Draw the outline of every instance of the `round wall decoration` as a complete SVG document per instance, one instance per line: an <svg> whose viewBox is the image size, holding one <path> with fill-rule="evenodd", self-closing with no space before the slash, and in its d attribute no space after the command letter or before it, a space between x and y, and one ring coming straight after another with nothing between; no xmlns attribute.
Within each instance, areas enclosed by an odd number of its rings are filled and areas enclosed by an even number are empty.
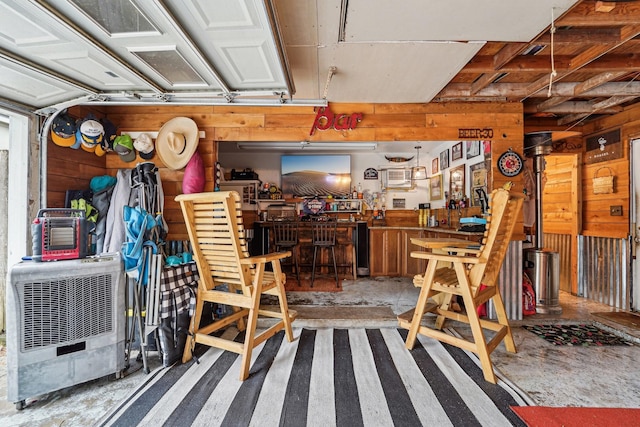
<svg viewBox="0 0 640 427"><path fill-rule="evenodd" d="M506 176L511 177L518 175L522 170L524 165L524 161L522 157L511 149L499 156L497 163L499 170L502 174Z"/></svg>

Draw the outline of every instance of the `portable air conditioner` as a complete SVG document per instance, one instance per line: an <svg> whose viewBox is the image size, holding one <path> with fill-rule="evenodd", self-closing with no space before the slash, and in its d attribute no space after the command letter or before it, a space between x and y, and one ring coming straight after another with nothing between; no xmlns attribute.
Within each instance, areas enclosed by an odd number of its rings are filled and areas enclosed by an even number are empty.
<svg viewBox="0 0 640 427"><path fill-rule="evenodd" d="M411 172L411 168L390 168L385 170L386 176L386 188L411 188L413 185Z"/></svg>
<svg viewBox="0 0 640 427"><path fill-rule="evenodd" d="M28 261L17 264L10 269L7 291L7 400L15 403L18 409L23 409L26 399L115 373L118 379L125 368L125 283L122 263L119 253L90 258L40 263Z"/></svg>

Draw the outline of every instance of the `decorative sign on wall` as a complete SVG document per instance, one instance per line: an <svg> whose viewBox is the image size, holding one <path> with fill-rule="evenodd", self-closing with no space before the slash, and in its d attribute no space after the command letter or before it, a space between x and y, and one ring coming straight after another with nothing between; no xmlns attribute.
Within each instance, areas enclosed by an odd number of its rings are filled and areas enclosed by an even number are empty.
<svg viewBox="0 0 640 427"><path fill-rule="evenodd" d="M493 133L494 133L492 128L481 128L483 129L475 128L467 129L463 128L459 128L458 133L458 138L463 139L489 139L493 138Z"/></svg>
<svg viewBox="0 0 640 427"><path fill-rule="evenodd" d="M364 179L367 180L377 180L378 178L378 171L374 168L367 168L364 172Z"/></svg>
<svg viewBox="0 0 640 427"><path fill-rule="evenodd" d="M593 136L586 139L586 156L585 163L590 164L621 158L622 156L622 147L620 129L615 130Z"/></svg>
<svg viewBox="0 0 640 427"><path fill-rule="evenodd" d="M402 198L393 198L392 201L392 205L394 209L404 209L406 206L406 199Z"/></svg>
<svg viewBox="0 0 640 427"><path fill-rule="evenodd" d="M362 113L354 113L350 115L346 114L342 114L336 115L331 112L328 107L318 108L316 116L310 132L310 136L314 134L316 130L325 131L323 130L333 129L337 131L346 130L353 130L362 119Z"/></svg>

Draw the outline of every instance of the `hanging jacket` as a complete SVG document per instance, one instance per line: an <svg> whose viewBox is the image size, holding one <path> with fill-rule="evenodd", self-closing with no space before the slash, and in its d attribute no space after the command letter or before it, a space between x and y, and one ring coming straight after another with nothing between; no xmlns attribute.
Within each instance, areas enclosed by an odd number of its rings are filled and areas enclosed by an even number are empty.
<svg viewBox="0 0 640 427"><path fill-rule="evenodd" d="M102 253L104 245L106 229L107 217L109 211L111 199L115 186L114 184L94 193L92 201L93 206L97 209L98 213L95 229L95 234L96 254Z"/></svg>
<svg viewBox="0 0 640 427"><path fill-rule="evenodd" d="M131 173L131 169L119 169L116 176L117 181L112 194L109 209L107 215L105 227L105 235L102 252L116 252L120 251L125 240L125 227L123 217L123 212L124 206L130 206L132 194L130 185Z"/></svg>

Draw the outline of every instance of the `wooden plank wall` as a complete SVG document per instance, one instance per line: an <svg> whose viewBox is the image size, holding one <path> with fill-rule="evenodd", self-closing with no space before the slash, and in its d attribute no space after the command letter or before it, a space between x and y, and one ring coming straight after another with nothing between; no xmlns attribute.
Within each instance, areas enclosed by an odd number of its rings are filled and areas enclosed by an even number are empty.
<svg viewBox="0 0 640 427"><path fill-rule="evenodd" d="M543 223L544 232L559 234L572 234L580 231L581 204L579 195L575 192L581 184L580 169L577 165L579 154L553 154L545 157L546 165L545 171L546 181L543 191L542 203Z"/></svg>
<svg viewBox="0 0 640 427"><path fill-rule="evenodd" d="M625 238L629 235L630 225L629 209L631 205L630 192L630 140L640 137L640 106L625 109L622 113L585 124L583 128L585 141L590 136L619 128L621 130L622 148L623 158L583 166L582 182L583 186L583 234L590 236ZM593 178L596 171L603 166L611 167L615 176L615 192L611 194L593 194ZM623 216L610 216L610 206L623 205Z"/></svg>
<svg viewBox="0 0 640 427"><path fill-rule="evenodd" d="M522 155L523 125L522 105L518 103L492 104L449 103L445 104L330 104L330 110L334 115L362 113L362 121L352 130L335 130L317 131L310 137L310 131L316 115L313 107L258 107L236 106L137 106L133 107L115 106L104 107L103 112L119 128L118 132L157 132L165 122L176 116L191 117L206 136L200 140L198 151L202 156L206 167L207 191L213 189L213 168L218 155L216 141L459 141L459 129L492 129L494 134L492 141L492 165L494 170L498 156L510 148ZM156 156L153 160L160 168L165 194L165 216L170 228L170 239L187 239L186 232L179 207L173 200L176 195L181 193L183 171L172 171L164 167ZM136 163L123 163L115 153L106 155L105 172L114 176L118 168L132 168ZM522 177L507 178L498 173L489 174L488 179L496 188L511 180L514 184L513 191L522 192Z"/></svg>
<svg viewBox="0 0 640 427"><path fill-rule="evenodd" d="M566 261L570 268L565 270L561 268L561 290L572 291L575 295L578 291L578 255L577 241L582 229L582 174L581 170L582 156L579 152L574 154L552 154L546 157L546 183L543 190L542 203L543 228L545 233L564 235L570 235L569 244L569 259L562 260L562 251L549 245L549 241L545 239L544 248L550 247L561 252L561 266Z"/></svg>
<svg viewBox="0 0 640 427"><path fill-rule="evenodd" d="M87 152L81 149L75 150L68 147L61 147L52 142L49 135L47 150L47 208L65 208L66 190L88 190L91 178L107 174L106 161L106 156L99 157L92 153ZM70 115L75 118L85 118L88 113L92 113L98 118L104 117L100 110L79 107L71 110Z"/></svg>

